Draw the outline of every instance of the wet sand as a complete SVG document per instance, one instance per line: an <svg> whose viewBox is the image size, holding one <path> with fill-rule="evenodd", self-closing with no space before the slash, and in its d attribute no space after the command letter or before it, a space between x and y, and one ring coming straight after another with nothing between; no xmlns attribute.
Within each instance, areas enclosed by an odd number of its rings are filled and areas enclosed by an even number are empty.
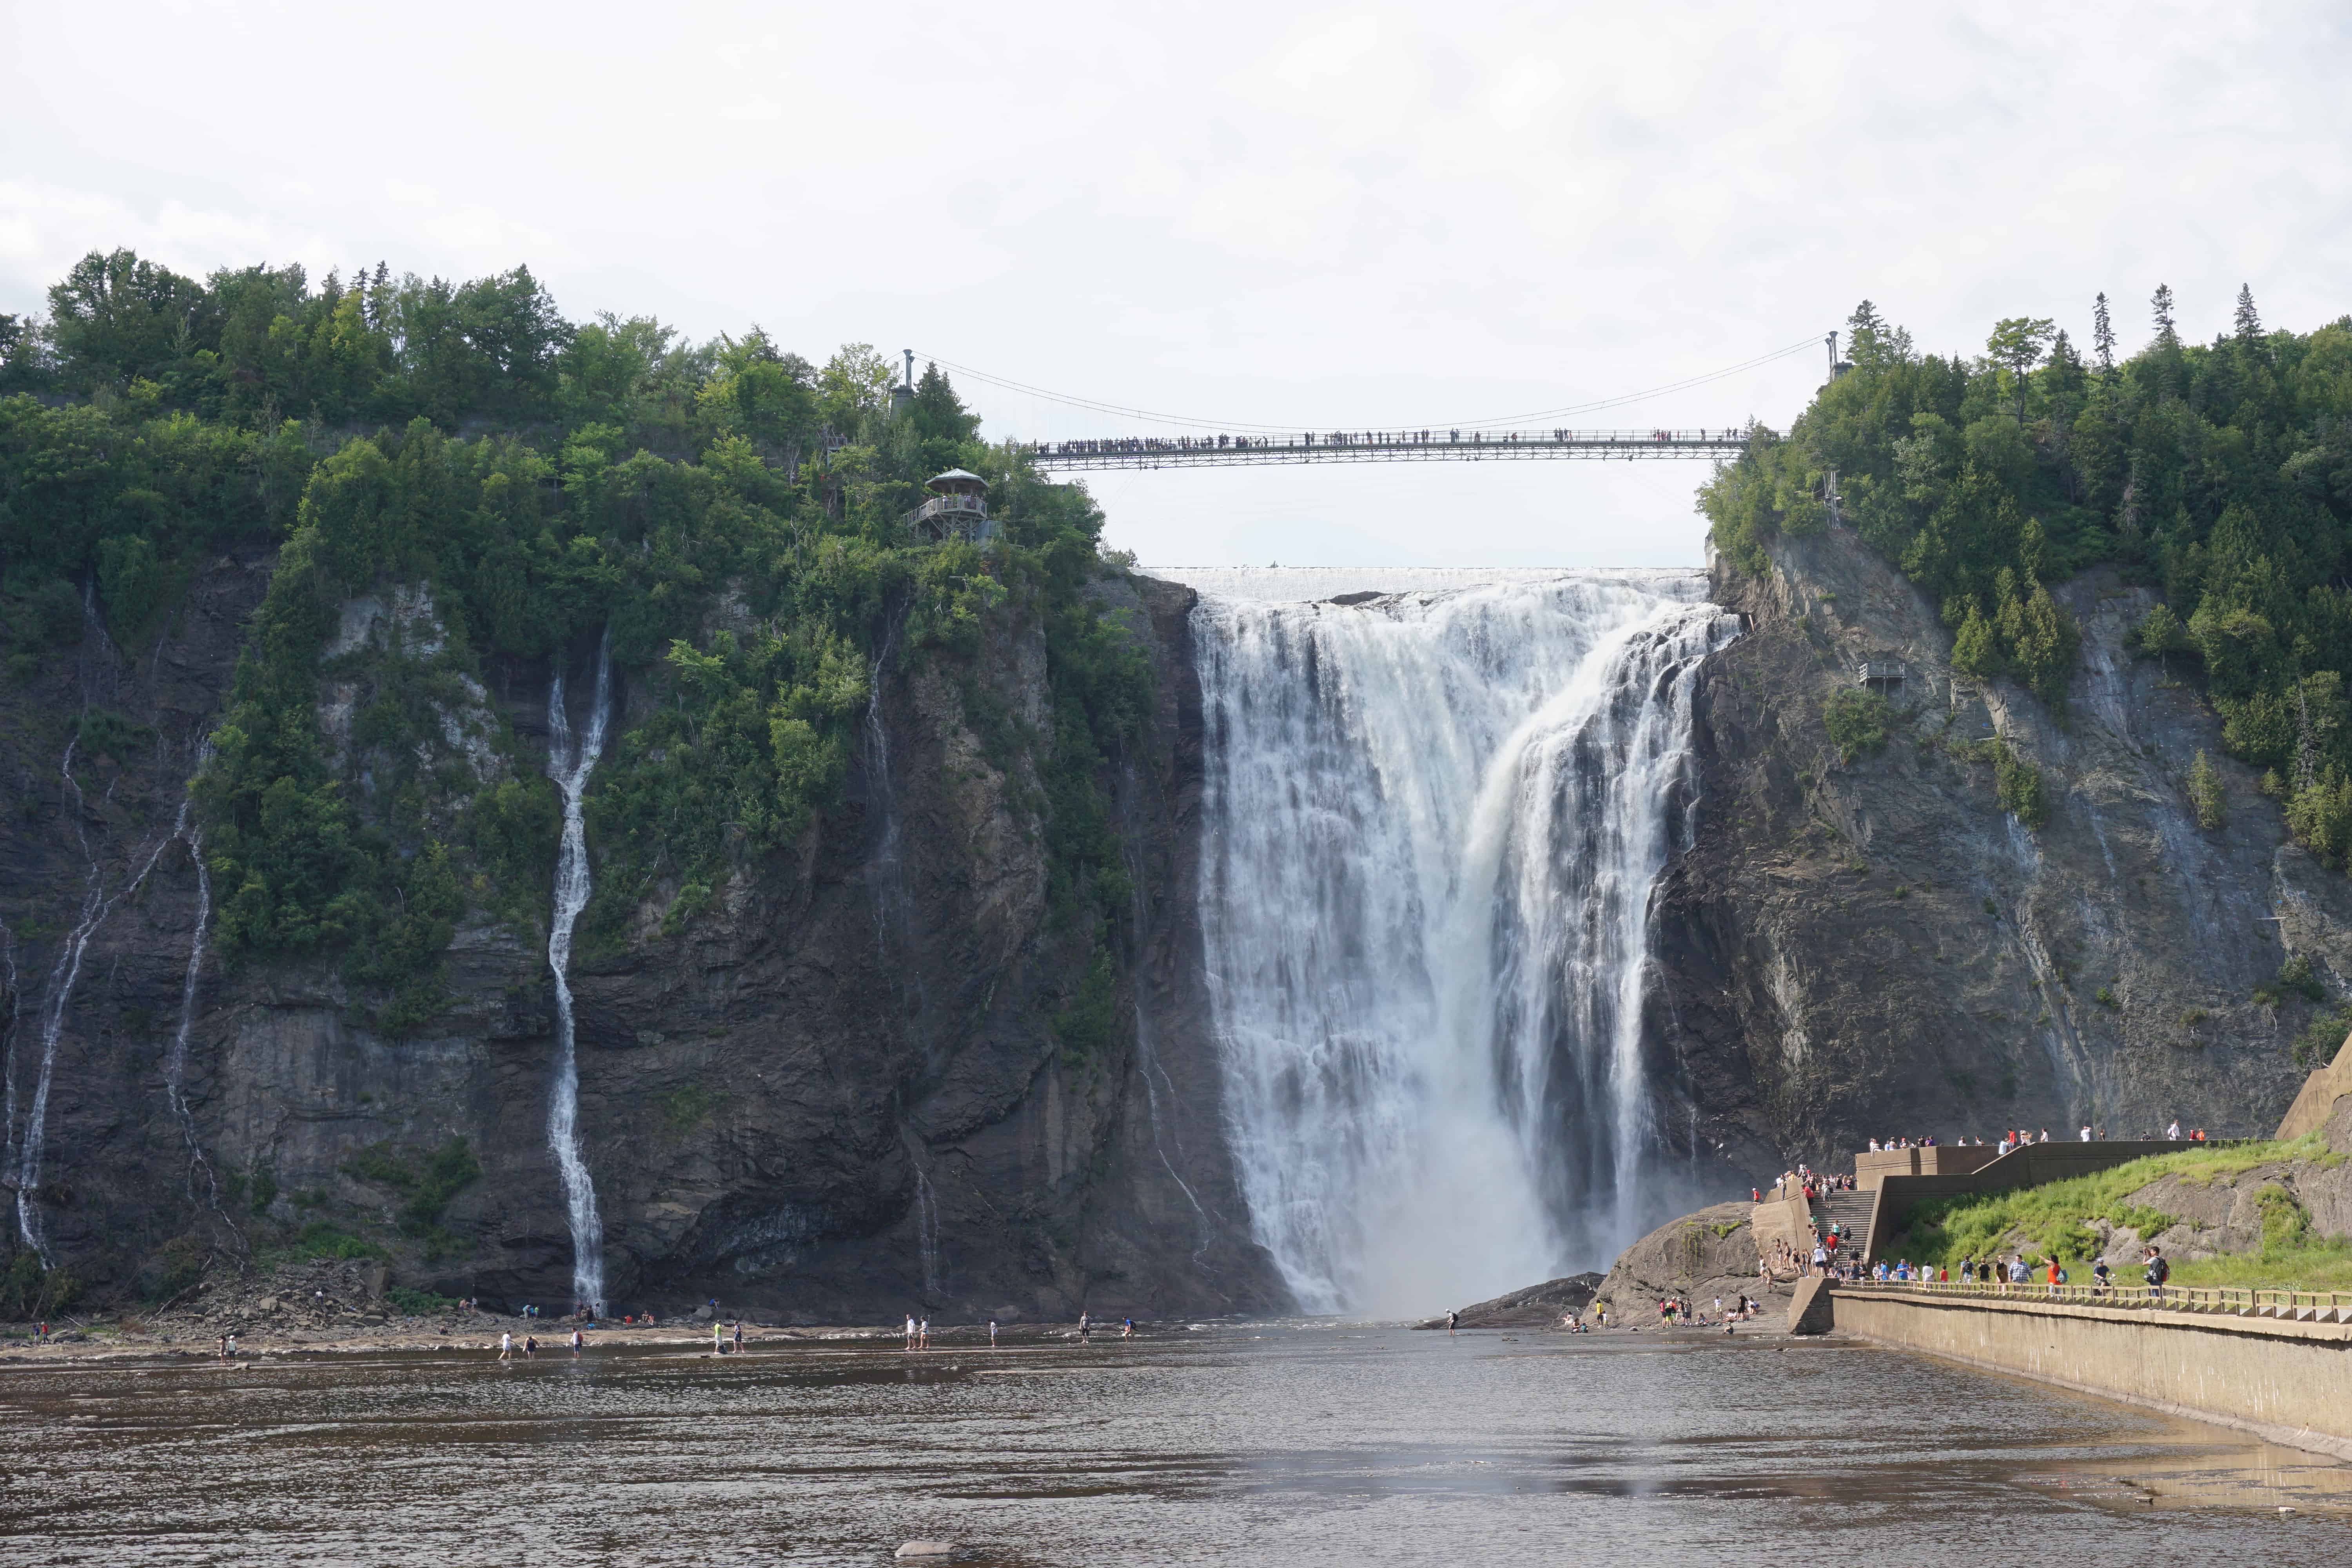
<svg viewBox="0 0 2352 1568"><path fill-rule="evenodd" d="M0 1561L74 1563L880 1563L909 1538L952 1540L972 1563L1647 1562L1672 1553L1732 1561L1904 1562L1954 1552L2127 1564L2201 1553L2284 1567L2352 1561L2352 1470L2231 1433L1864 1345L1759 1333L1447 1334L1325 1322L1160 1328L1138 1341L1048 1339L1024 1329L991 1352L983 1331L914 1355L887 1341L771 1337L722 1359L686 1328L500 1364L492 1351L304 1346L225 1368L211 1360L59 1347L0 1364L0 1413L13 1441L0 1509Z"/></svg>

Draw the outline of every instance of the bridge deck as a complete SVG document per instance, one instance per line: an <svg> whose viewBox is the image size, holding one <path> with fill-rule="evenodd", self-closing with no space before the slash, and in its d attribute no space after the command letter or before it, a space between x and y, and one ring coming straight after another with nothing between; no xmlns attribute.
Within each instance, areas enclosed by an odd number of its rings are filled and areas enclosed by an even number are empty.
<svg viewBox="0 0 2352 1568"><path fill-rule="evenodd" d="M1291 439L1251 437L1139 437L1024 444L1038 468L1050 471L1343 462L1585 459L1656 460L1736 457L1748 443L1746 431L1727 429L1622 431L1571 430L1461 434L1448 431L1316 434Z"/></svg>

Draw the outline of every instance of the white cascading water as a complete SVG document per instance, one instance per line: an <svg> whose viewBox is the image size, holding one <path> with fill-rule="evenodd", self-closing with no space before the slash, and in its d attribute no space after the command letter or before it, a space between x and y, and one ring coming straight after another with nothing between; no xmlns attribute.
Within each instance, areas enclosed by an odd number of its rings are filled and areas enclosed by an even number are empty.
<svg viewBox="0 0 2352 1568"><path fill-rule="evenodd" d="M197 880L197 906L183 985L179 1019L163 1070L167 1099L187 1142L190 1156L189 1188L192 1198L195 1195L195 1177L201 1171L206 1183L205 1201L219 1213L218 1184L203 1150L184 1089L212 905L208 869L203 859L201 832L191 826L184 833ZM211 751L207 742L199 762L199 771Z"/></svg>
<svg viewBox="0 0 2352 1568"><path fill-rule="evenodd" d="M550 744L547 771L562 797L562 826L548 948L557 1008L557 1054L550 1111L549 1138L564 1192L573 1250L573 1304L601 1312L604 1299L604 1243L593 1180L581 1150L578 1130L578 1076L573 996L567 979L574 927L591 895L593 883L586 848L583 801L586 785L604 749L611 706L609 632L598 647L593 699L585 732L575 736L566 707L564 673L559 668L551 684L549 709Z"/></svg>
<svg viewBox="0 0 2352 1568"><path fill-rule="evenodd" d="M1645 1193L1654 1141L1641 1034L1649 899L1687 798L1690 690L1698 660L1734 634L1696 573L1168 572L1202 593L1193 623L1206 735L1200 911L1231 1141L1254 1229L1307 1310L1430 1311L1606 1262L1671 1195ZM1348 589L1389 595L1352 605L1328 602Z"/></svg>
<svg viewBox="0 0 2352 1568"><path fill-rule="evenodd" d="M59 1040L90 940L123 898L138 891L170 844L187 833L190 803L184 798L172 831L154 845L137 872L111 896L103 894L100 863L83 826L88 805L71 768L77 741L68 741L59 768L67 792L72 796L74 828L88 868L81 907L51 973L41 1010L41 1057L18 1154L16 1207L21 1242L37 1253L45 1268L53 1263L37 1206L46 1147L46 1121ZM13 1118L13 1050L12 1047L10 1110Z"/></svg>

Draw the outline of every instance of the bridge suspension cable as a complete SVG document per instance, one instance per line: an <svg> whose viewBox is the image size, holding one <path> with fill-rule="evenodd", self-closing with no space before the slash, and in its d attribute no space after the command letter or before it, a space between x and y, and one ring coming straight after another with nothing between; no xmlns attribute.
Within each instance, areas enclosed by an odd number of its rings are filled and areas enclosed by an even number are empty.
<svg viewBox="0 0 2352 1568"><path fill-rule="evenodd" d="M1143 409L1062 393L1019 382L931 354L920 356L960 377L1071 407L1181 428L1219 432L1233 436L1267 436L1296 439L1302 430L1299 426L1206 418ZM1813 335L1733 365L1647 389L1569 405L1505 416L1432 422L1428 427L1464 433L1503 432L1529 421L1567 417L1622 406L1717 382L1820 346L1822 337Z"/></svg>

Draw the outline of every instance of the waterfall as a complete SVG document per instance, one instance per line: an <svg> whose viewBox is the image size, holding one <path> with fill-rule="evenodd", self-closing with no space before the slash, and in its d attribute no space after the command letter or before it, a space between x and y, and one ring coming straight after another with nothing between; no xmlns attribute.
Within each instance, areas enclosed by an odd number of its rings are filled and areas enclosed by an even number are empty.
<svg viewBox="0 0 2352 1568"><path fill-rule="evenodd" d="M40 1257L45 1268L53 1263L40 1222L37 1196L46 1146L46 1120L58 1043L89 942L121 900L142 886L167 847L186 833L190 802L184 798L172 832L157 842L134 876L112 895L104 894L100 860L91 847L83 823L87 802L71 770L77 740L68 742L61 760L60 774L72 799L75 831L88 867L82 902L49 977L40 1016L41 1056L18 1158L16 1205L20 1238ZM10 1087L13 1102L13 1059Z"/></svg>
<svg viewBox="0 0 2352 1568"><path fill-rule="evenodd" d="M1686 805L1690 687L1697 660L1732 634L1695 573L1170 573L1202 592L1193 624L1206 732L1200 914L1233 1151L1255 1234L1308 1310L1423 1311L1605 1262L1652 1217L1657 1144L1640 1029L1650 893ZM1348 587L1347 602L1300 600Z"/></svg>
<svg viewBox="0 0 2352 1568"><path fill-rule="evenodd" d="M936 1194L926 1172L919 1163L914 1168L917 1238L924 1301L928 1304L941 1300L941 1279L940 1268L939 1222Z"/></svg>
<svg viewBox="0 0 2352 1568"><path fill-rule="evenodd" d="M573 1292L575 1306L601 1311L604 1296L604 1242L593 1181L581 1150L578 1131L578 1076L574 1006L567 973L575 923L593 890L583 812L583 791L604 749L611 706L609 630L599 643L593 697L586 732L575 738L566 709L564 671L558 669L551 683L549 708L550 746L547 771L562 796L562 826L548 949L557 1008L557 1053L549 1121L549 1141L561 1174L573 1248Z"/></svg>
<svg viewBox="0 0 2352 1568"><path fill-rule="evenodd" d="M197 907L183 984L180 1013L173 1044L163 1069L168 1101L187 1142L190 1158L189 1189L194 1200L195 1173L201 1171L207 1184L206 1202L226 1221L219 1202L218 1183L204 1152L184 1092L184 1081L204 956L212 911L209 873L203 858L201 831L189 826L184 834L197 879ZM199 772L211 749L207 742L199 759ZM182 817L184 822L187 808L183 805Z"/></svg>

